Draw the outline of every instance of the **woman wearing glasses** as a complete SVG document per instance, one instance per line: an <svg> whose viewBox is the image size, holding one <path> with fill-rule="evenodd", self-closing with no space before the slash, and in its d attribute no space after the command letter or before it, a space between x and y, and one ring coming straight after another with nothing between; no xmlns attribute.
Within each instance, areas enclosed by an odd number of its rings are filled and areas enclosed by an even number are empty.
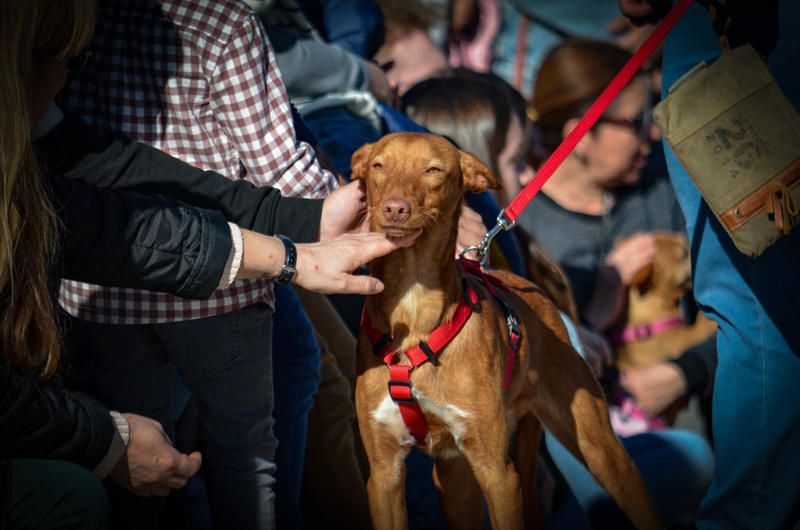
<svg viewBox="0 0 800 530"><path fill-rule="evenodd" d="M650 119L651 91L645 75L639 75L626 87L516 220L558 261L570 279L581 320L598 332L607 332L621 317L630 283L640 269L651 262L655 254L654 230L685 232L684 222L662 164L648 164L652 142L659 137ZM631 55L614 44L591 40L570 40L552 49L542 63L527 110L532 123L532 161L535 166L543 162L572 130ZM705 443L692 433L670 430L626 438L626 446L641 469L663 518L671 524L689 524L709 481L714 459ZM648 413L656 415L678 398L692 392L702 393L710 389L716 355L705 348L687 352L674 363L663 363L625 375L622 382L640 403L647 401ZM572 488L578 502L597 527L616 527L615 508L609 505L573 458L549 438L546 443ZM680 485L680 494L660 487L673 480ZM575 527L574 523L561 520L553 527Z"/></svg>

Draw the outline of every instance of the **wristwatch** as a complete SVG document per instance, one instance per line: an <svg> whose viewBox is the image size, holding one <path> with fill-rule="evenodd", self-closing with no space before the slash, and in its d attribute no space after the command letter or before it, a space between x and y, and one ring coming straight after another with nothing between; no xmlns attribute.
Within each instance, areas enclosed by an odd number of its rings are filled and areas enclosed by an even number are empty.
<svg viewBox="0 0 800 530"><path fill-rule="evenodd" d="M280 273L272 279L274 283L281 285L286 285L290 283L296 274L296 262L297 254L295 245L287 236L279 234L275 236L282 241L285 249L285 257L282 269Z"/></svg>

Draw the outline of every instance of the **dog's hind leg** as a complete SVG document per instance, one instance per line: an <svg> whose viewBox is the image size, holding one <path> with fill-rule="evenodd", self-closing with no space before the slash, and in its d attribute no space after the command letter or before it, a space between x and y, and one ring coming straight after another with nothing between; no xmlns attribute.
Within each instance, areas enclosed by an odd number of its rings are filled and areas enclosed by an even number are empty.
<svg viewBox="0 0 800 530"><path fill-rule="evenodd" d="M543 527L542 517L540 512L537 485L537 471L538 451L542 432L540 420L533 414L526 414L518 423L515 435L514 458L514 464L520 479L525 529L538 529Z"/></svg>
<svg viewBox="0 0 800 530"><path fill-rule="evenodd" d="M484 519L483 498L480 487L476 481L469 463L463 455L452 458L437 458L435 464L433 475L434 483L439 494L440 505L444 516L449 528L460 530L484 529Z"/></svg>
<svg viewBox="0 0 800 530"><path fill-rule="evenodd" d="M534 405L536 413L543 425L577 458L586 464L587 468L600 485L605 489L637 528L648 530L662 528L642 477L612 429L605 400L599 385L586 364L571 347L559 342L561 347L547 353L547 359L556 359L551 365L544 360L539 364L538 397Z"/></svg>

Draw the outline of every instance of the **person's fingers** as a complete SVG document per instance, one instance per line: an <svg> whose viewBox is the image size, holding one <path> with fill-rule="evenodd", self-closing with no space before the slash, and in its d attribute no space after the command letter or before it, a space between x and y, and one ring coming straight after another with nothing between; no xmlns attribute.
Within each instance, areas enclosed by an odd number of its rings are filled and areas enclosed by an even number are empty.
<svg viewBox="0 0 800 530"><path fill-rule="evenodd" d="M374 277L362 275L347 275L343 279L343 286L341 290L341 294L349 294L372 295L377 294L383 291L384 286L382 282Z"/></svg>
<svg viewBox="0 0 800 530"><path fill-rule="evenodd" d="M186 484L188 480L187 478L175 475L161 481L161 485L170 489L179 489L183 488Z"/></svg>
<svg viewBox="0 0 800 530"><path fill-rule="evenodd" d="M187 479L195 475L199 470L202 463L202 458L199 452L195 452L190 455L187 455L178 453L177 461L173 472L175 476L182 477Z"/></svg>

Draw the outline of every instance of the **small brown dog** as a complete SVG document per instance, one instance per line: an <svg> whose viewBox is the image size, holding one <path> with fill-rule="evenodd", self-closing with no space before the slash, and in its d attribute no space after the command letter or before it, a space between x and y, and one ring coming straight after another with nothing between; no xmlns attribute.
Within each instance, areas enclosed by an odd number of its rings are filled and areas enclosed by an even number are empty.
<svg viewBox="0 0 800 530"><path fill-rule="evenodd" d="M567 332L555 307L537 286L510 273L492 272L486 275L504 283L508 290L494 289L503 302L497 303L481 281L472 281L466 291L478 294L471 315L457 334L434 358L412 370L408 392L423 414L428 428L423 447L435 460L434 481L439 493L442 510L451 528L483 528L482 493L488 505L491 524L497 530L541 526L535 486L535 466L543 424L583 463L639 529L661 528L641 476L612 431L604 396L590 369L570 345ZM465 189L478 192L500 186L487 167L472 155L460 151L444 138L428 134L398 133L362 147L352 156L353 179L365 179L371 229L396 238L419 230L423 231L415 243L371 263L371 272L385 283L384 292L366 299L365 323L385 335L399 365L408 365L410 352L426 341L433 343L432 332L453 321L462 304L465 274L454 260L458 217ZM371 514L376 530L407 528L404 459L416 442L402 416L398 404L388 394L389 371L363 327L359 338L356 401L359 425L370 466L368 489ZM511 341L504 308L512 308L521 326L521 346L515 356L505 357ZM512 434L516 436L512 463L508 452Z"/></svg>
<svg viewBox="0 0 800 530"><path fill-rule="evenodd" d="M612 335L617 355L617 364L619 368L641 367L676 358L690 347L710 337L716 329L716 324L700 313L693 324L689 325L684 322L679 305L680 301L691 289L691 268L688 243L684 235L667 232L655 232L656 251L653 262L636 275L629 290L625 328Z"/></svg>

